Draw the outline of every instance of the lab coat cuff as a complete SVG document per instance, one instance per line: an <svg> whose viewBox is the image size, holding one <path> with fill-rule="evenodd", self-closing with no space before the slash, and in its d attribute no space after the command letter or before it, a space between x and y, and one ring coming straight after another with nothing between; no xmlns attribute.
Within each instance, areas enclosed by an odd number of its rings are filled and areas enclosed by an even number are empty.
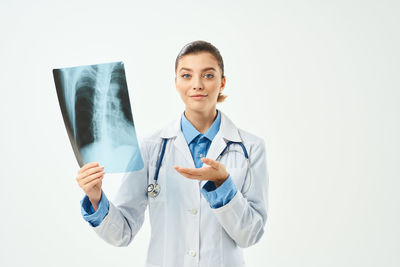
<svg viewBox="0 0 400 267"><path fill-rule="evenodd" d="M237 188L230 175L227 178L217 189L213 181L209 181L205 183L201 190L202 193L205 198L208 202L211 208L215 209L223 206L230 202L232 198L236 195L237 191Z"/></svg>
<svg viewBox="0 0 400 267"><path fill-rule="evenodd" d="M230 202L225 205L220 207L213 210L215 214L223 214L228 211L233 210L237 212L237 214L240 214L240 210L242 210L242 199L244 199L241 193L236 193L234 197L232 198Z"/></svg>
<svg viewBox="0 0 400 267"><path fill-rule="evenodd" d="M92 205L87 195L85 195L83 199L81 201L81 212L83 217L91 226L95 227L99 225L107 214L108 214L109 208L109 202L106 196L102 190L102 193L98 208L96 212L94 212Z"/></svg>

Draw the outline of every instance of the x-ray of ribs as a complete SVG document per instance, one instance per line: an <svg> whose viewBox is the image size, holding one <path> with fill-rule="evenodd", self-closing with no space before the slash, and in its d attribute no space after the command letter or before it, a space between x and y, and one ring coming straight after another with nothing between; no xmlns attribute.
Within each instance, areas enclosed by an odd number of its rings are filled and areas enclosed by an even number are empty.
<svg viewBox="0 0 400 267"><path fill-rule="evenodd" d="M133 121L130 109L130 105L125 82L124 70L118 65L106 65L104 66L94 66L90 69L86 69L77 74L75 102L75 120L76 132L75 137L80 148L95 142L104 141L108 143L107 145L117 146L127 144L132 144Z"/></svg>
<svg viewBox="0 0 400 267"><path fill-rule="evenodd" d="M142 161L137 141L126 81L123 62L110 63L69 68L55 70L55 79L61 107L68 132L78 161L80 165L93 161L101 161L114 167L115 172L140 169Z"/></svg>

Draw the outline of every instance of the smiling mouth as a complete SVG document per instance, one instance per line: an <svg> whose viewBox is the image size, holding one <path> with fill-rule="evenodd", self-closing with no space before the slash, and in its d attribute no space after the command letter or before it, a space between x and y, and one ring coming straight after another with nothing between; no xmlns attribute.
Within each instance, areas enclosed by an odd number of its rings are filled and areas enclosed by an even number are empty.
<svg viewBox="0 0 400 267"><path fill-rule="evenodd" d="M189 97L191 97L191 98L196 100L200 100L206 97L206 95L194 95Z"/></svg>

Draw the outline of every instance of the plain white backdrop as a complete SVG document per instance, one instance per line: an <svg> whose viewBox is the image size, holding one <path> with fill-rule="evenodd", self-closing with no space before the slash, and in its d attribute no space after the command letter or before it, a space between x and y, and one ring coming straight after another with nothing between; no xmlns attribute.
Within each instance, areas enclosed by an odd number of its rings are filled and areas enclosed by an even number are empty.
<svg viewBox="0 0 400 267"><path fill-rule="evenodd" d="M249 267L309 267L400 266L400 51L400 5L398 1L208 1L15 1L0 1L0 204L0 267L29 266L74 266L119 267L144 265L150 234L148 219L130 246L123 248L112 247L99 238L81 216L80 201L84 194L75 180L78 167L63 123L52 75L53 68L119 61L124 61L136 129L139 137L155 131L180 115L184 107L174 87L174 60L183 45L194 40L206 40L218 47L224 59L227 82L225 93L229 97L219 106L239 127L264 138L267 146L267 159L270 177L269 192L269 216L265 234L259 243L245 250L245 259ZM119 175L105 175L104 190L111 198L120 179Z"/></svg>

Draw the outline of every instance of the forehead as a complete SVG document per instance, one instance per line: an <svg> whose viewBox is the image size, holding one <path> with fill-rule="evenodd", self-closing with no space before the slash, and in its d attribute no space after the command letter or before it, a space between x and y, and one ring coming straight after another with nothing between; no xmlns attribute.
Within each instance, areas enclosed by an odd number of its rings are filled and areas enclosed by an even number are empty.
<svg viewBox="0 0 400 267"><path fill-rule="evenodd" d="M218 61L217 60L211 53L207 52L199 52L201 53L194 54L190 54L186 55L179 59L177 69L179 71L183 68L191 69L195 71L198 70L203 70L201 69L212 67L219 71Z"/></svg>

